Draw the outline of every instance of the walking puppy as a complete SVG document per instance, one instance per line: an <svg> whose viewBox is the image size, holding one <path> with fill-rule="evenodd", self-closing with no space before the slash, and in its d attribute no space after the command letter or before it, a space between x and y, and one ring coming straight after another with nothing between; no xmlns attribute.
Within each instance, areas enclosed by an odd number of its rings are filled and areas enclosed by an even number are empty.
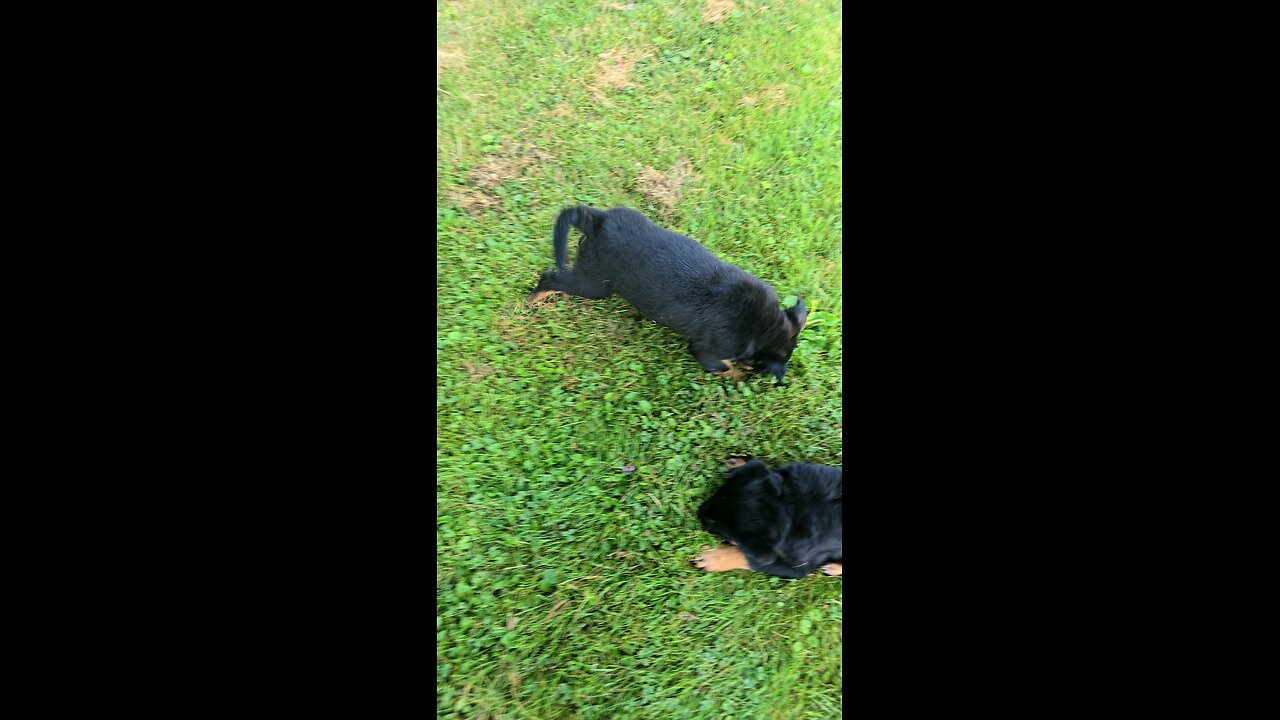
<svg viewBox="0 0 1280 720"><path fill-rule="evenodd" d="M759 460L731 459L727 464L731 468L726 481L697 511L704 530L730 541L731 545L708 550L692 561L696 566L709 571L752 570L786 578L800 578L818 569L829 575L842 575L842 468L806 463L796 463L774 470Z"/></svg>
<svg viewBox="0 0 1280 720"><path fill-rule="evenodd" d="M692 239L656 226L638 211L620 206L601 211L583 205L562 210L556 221L553 234L554 259L558 270L543 273L528 301L537 302L554 291L599 300L616 293L635 307L643 316L675 331L689 341L690 352L706 371L740 378L733 362L774 375L780 385L807 314L802 300L784 312L772 287L741 269L720 260ZM568 269L568 230L571 225L583 232L573 270Z"/></svg>

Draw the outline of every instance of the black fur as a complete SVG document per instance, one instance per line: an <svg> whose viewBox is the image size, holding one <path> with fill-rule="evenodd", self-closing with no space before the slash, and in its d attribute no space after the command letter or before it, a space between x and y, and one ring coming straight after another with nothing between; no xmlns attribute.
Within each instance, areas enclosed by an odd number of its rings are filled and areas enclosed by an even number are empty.
<svg viewBox="0 0 1280 720"><path fill-rule="evenodd" d="M828 563L842 563L842 468L798 462L774 470L758 459L729 471L727 480L697 511L704 529L736 544L746 557L752 570L787 578L802 577Z"/></svg>
<svg viewBox="0 0 1280 720"><path fill-rule="evenodd" d="M781 309L775 291L769 285L737 267L720 260L693 239L659 227L633 208L617 207L601 211L582 205L561 211L553 231L554 257L558 270L543 273L531 298L544 291L557 291L597 300L616 293L635 307L644 316L679 333L690 342L690 350L705 371L728 372L725 360L735 361L775 376L780 384L807 314L802 300L786 311ZM568 269L568 230L571 225L583 232L574 269Z"/></svg>

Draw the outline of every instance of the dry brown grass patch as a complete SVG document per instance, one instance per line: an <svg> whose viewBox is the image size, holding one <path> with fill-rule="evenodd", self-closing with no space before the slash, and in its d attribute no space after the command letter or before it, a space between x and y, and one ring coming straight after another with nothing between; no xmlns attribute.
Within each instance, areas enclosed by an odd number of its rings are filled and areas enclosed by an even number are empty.
<svg viewBox="0 0 1280 720"><path fill-rule="evenodd" d="M545 164L554 159L553 155L529 142L515 142L504 146L500 152L486 156L483 163L469 172L465 178L472 187L446 191L446 199L476 216L487 209L501 210L502 204L495 191L498 186L523 176L527 168L535 164Z"/></svg>
<svg viewBox="0 0 1280 720"><path fill-rule="evenodd" d="M483 363L478 365L468 359L461 362L463 370L467 372L471 380L477 380L496 373L489 365Z"/></svg>
<svg viewBox="0 0 1280 720"><path fill-rule="evenodd" d="M515 142L506 144L499 152L486 156L484 162L469 173L467 178L471 184L486 191L490 191L505 182L522 176L526 168L536 164L544 164L554 159L553 155L530 142Z"/></svg>
<svg viewBox="0 0 1280 720"><path fill-rule="evenodd" d="M528 330L524 321L508 315L498 315L494 324L499 336L504 340L519 346L525 346L524 337Z"/></svg>
<svg viewBox="0 0 1280 720"><path fill-rule="evenodd" d="M639 51L624 47L619 47L604 53L599 54L600 61L596 68L595 77L596 84L600 89L621 90L634 85L631 78L636 62L644 57Z"/></svg>
<svg viewBox="0 0 1280 720"><path fill-rule="evenodd" d="M749 107L760 105L761 109L771 110L780 106L790 104L786 94L786 86L781 84L762 89L756 93L746 95L739 100L739 105Z"/></svg>
<svg viewBox="0 0 1280 720"><path fill-rule="evenodd" d="M688 159L680 158L669 172L663 173L647 166L641 168L635 180L635 190L657 207L664 217L669 216L681 197L684 187L693 174Z"/></svg>
<svg viewBox="0 0 1280 720"><path fill-rule="evenodd" d="M437 47L437 85L439 85L439 81L446 69L465 69L466 65L466 58L460 49L451 46Z"/></svg>
<svg viewBox="0 0 1280 720"><path fill-rule="evenodd" d="M493 156L489 156L483 164L468 173L467 179L476 187L489 192L506 181L519 177L524 167L525 163L517 159L504 159Z"/></svg>
<svg viewBox="0 0 1280 720"><path fill-rule="evenodd" d="M472 215L481 215L485 210L497 207L498 203L496 199L478 190L467 188L447 190L445 194L448 203L463 210Z"/></svg>
<svg viewBox="0 0 1280 720"><path fill-rule="evenodd" d="M737 7L736 3L731 0L707 0L703 17L703 23L713 23L718 22L729 16Z"/></svg>

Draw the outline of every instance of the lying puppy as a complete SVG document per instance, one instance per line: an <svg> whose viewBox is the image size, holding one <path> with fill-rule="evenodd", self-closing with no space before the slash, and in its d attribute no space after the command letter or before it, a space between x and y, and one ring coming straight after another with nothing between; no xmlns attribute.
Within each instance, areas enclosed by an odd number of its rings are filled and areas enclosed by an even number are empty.
<svg viewBox="0 0 1280 720"><path fill-rule="evenodd" d="M773 471L761 460L744 461L733 459L727 463L731 469L726 482L698 509L698 516L704 529L729 541L732 545L709 551L692 560L696 566L709 571L747 569L787 578L799 578L819 568L828 575L842 575L842 468L798 462Z"/></svg>
<svg viewBox="0 0 1280 720"><path fill-rule="evenodd" d="M617 207L602 211L581 205L561 211L556 221L553 234L554 259L559 270L544 272L528 300L535 303L555 291L597 300L615 293L633 305L642 315L677 332L690 342L690 351L705 370L741 379L732 362L774 375L780 385L807 314L802 300L784 312L771 286L737 267L720 260L691 238L660 228L634 209ZM570 224L583 232L575 267L569 271L567 241Z"/></svg>

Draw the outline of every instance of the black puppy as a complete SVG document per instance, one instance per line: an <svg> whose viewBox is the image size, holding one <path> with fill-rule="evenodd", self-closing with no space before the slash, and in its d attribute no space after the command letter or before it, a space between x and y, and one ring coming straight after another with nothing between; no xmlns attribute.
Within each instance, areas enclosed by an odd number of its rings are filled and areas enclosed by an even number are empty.
<svg viewBox="0 0 1280 720"><path fill-rule="evenodd" d="M581 205L561 211L556 221L553 234L554 260L559 270L544 272L528 300L535 303L555 291L598 300L616 293L635 307L642 315L679 333L689 341L692 354L706 371L740 378L732 362L772 374L780 384L807 315L803 300L784 312L771 286L737 267L721 261L694 240L654 225L644 215L630 208L617 207L602 211ZM583 232L574 269L568 270L568 230L571 224Z"/></svg>
<svg viewBox="0 0 1280 720"><path fill-rule="evenodd" d="M798 462L774 470L758 459L745 462L733 458L727 481L698 509L698 516L704 529L729 541L732 545L708 551L693 560L695 565L709 571L748 569L786 578L800 578L819 568L828 575L842 575L842 468Z"/></svg>

